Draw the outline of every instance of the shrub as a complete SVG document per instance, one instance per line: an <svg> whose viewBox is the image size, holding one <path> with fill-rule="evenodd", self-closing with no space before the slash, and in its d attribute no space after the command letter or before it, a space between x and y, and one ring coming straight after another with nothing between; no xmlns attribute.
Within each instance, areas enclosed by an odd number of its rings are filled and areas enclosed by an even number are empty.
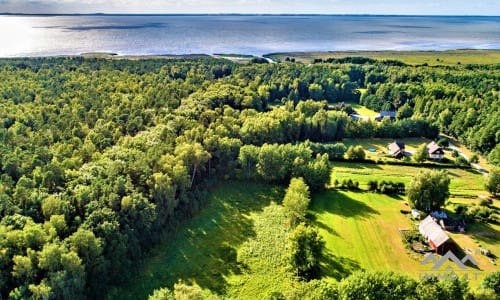
<svg viewBox="0 0 500 300"><path fill-rule="evenodd" d="M492 290L494 291L496 295L500 295L500 272L496 270L496 272L491 273L486 276L481 283L480 287L483 289L487 289Z"/></svg>
<svg viewBox="0 0 500 300"><path fill-rule="evenodd" d="M405 192L405 187L404 183L400 182L384 181L386 180L384 180L379 183L376 181L372 180L368 182L368 191L376 191L381 193L390 195L395 194L404 194Z"/></svg>
<svg viewBox="0 0 500 300"><path fill-rule="evenodd" d="M370 180L368 183L368 191L377 191L378 189L378 182L373 180Z"/></svg>
<svg viewBox="0 0 500 300"><path fill-rule="evenodd" d="M466 219L471 222L490 223L495 223L497 222L497 218L495 214L495 210L492 209L488 207L481 206L470 206L465 215Z"/></svg>
<svg viewBox="0 0 500 300"><path fill-rule="evenodd" d="M457 156L455 160L455 164L459 166L465 166L469 165L469 162L465 157L461 156Z"/></svg>
<svg viewBox="0 0 500 300"><path fill-rule="evenodd" d="M485 199L482 199L479 204L481 206L488 207L492 205L493 204L493 200L489 198Z"/></svg>
<svg viewBox="0 0 500 300"><path fill-rule="evenodd" d="M350 146L347 151L346 154L348 160L359 161L361 161L365 159L365 152L362 146L354 146L356 147Z"/></svg>
<svg viewBox="0 0 500 300"><path fill-rule="evenodd" d="M351 190L355 191L359 190L359 183L358 181L354 181L351 179L344 179L341 184L340 187L342 189Z"/></svg>
<svg viewBox="0 0 500 300"><path fill-rule="evenodd" d="M437 143L440 147L444 148L448 148L449 146L449 140L446 138L442 138L440 139L439 139Z"/></svg>

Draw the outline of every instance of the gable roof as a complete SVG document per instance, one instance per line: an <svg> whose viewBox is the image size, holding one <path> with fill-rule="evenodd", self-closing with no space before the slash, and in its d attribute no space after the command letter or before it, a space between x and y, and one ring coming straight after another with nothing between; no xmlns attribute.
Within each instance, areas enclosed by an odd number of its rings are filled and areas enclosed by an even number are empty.
<svg viewBox="0 0 500 300"><path fill-rule="evenodd" d="M428 152L431 154L436 153L434 152L441 151L442 153L442 148L436 143L434 141L432 142L431 143L427 145Z"/></svg>
<svg viewBox="0 0 500 300"><path fill-rule="evenodd" d="M439 226L430 215L420 222L419 227L419 231L427 240L431 241L437 247L439 247L445 243L450 239L440 226Z"/></svg>
<svg viewBox="0 0 500 300"><path fill-rule="evenodd" d="M390 153L394 154L398 152L403 151L405 148L405 144L400 142L393 142L395 143L391 143L388 147Z"/></svg>
<svg viewBox="0 0 500 300"><path fill-rule="evenodd" d="M381 111L380 113L380 117L386 117L395 118L396 116L396 111Z"/></svg>

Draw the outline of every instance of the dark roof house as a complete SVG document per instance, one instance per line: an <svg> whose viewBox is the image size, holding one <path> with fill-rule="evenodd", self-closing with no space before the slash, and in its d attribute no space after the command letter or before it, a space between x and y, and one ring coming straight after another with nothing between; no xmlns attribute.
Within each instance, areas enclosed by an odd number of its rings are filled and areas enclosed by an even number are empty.
<svg viewBox="0 0 500 300"><path fill-rule="evenodd" d="M382 118L388 117L392 120L394 120L396 117L396 112L394 111L381 111L379 115L380 116L375 117L375 120L377 121L381 121L384 119Z"/></svg>
<svg viewBox="0 0 500 300"><path fill-rule="evenodd" d="M396 142L389 144L388 148L389 152L389 154L396 158L401 158L404 156L405 144L400 142Z"/></svg>
<svg viewBox="0 0 500 300"><path fill-rule="evenodd" d="M444 157L444 150L437 144L434 141L427 145L428 155L429 153L429 158L436 160L442 160Z"/></svg>

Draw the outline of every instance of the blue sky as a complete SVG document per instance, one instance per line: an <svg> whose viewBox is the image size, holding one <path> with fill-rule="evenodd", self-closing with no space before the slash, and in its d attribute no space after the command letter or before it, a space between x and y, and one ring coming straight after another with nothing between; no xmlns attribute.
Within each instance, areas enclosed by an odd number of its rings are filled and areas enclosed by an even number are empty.
<svg viewBox="0 0 500 300"><path fill-rule="evenodd" d="M378 0L307 0L204 0L199 1L193 0L85 0L81 1L73 0L0 0L0 12L39 13L92 13L96 12L113 13L311 13L334 14L405 14L428 15L500 15L500 0Z"/></svg>

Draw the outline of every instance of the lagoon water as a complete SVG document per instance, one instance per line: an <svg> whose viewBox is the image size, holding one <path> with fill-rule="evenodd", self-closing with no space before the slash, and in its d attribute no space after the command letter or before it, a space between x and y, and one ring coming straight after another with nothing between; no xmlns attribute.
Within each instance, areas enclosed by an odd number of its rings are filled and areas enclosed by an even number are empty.
<svg viewBox="0 0 500 300"><path fill-rule="evenodd" d="M226 15L98 15L72 16L33 16L1 15L0 20L0 57L60 55L70 55L88 52L111 52L124 55L131 54L188 54L239 53L261 55L272 52L305 51L365 50L440 50L469 48L474 49L500 49L500 17L447 17L415 16L290 16Z"/></svg>

